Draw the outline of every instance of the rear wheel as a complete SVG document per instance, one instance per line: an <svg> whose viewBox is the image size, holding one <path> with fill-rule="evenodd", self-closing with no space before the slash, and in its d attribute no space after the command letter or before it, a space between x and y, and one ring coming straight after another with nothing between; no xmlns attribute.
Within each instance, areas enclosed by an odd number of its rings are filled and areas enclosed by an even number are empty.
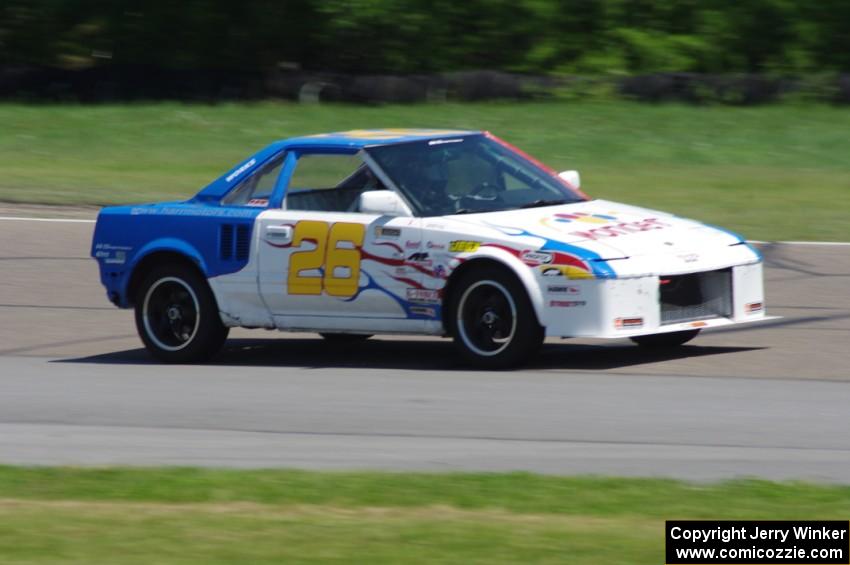
<svg viewBox="0 0 850 565"><path fill-rule="evenodd" d="M516 277L502 268L490 265L467 272L460 281L451 299L450 313L455 346L465 361L483 368L495 369L515 367L525 361L538 350L544 339L544 329L540 326L526 292Z"/></svg>
<svg viewBox="0 0 850 565"><path fill-rule="evenodd" d="M209 359L221 349L227 337L229 330L221 321L215 299L206 281L194 269L181 265L164 265L154 268L143 281L136 296L135 307L135 319L138 332L148 351L159 360L171 363L185 363Z"/></svg>
<svg viewBox="0 0 850 565"><path fill-rule="evenodd" d="M630 339L641 347L650 348L663 348L676 347L685 344L694 338L700 333L699 329L682 331L631 337Z"/></svg>

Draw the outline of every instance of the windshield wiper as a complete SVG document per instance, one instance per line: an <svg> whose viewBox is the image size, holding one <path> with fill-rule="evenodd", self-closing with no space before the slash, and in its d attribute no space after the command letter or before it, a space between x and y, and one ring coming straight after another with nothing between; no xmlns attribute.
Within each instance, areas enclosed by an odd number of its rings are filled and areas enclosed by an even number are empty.
<svg viewBox="0 0 850 565"><path fill-rule="evenodd" d="M563 199L552 199L548 200L544 199L539 199L532 202L519 206L520 209L542 207L566 204L569 202Z"/></svg>

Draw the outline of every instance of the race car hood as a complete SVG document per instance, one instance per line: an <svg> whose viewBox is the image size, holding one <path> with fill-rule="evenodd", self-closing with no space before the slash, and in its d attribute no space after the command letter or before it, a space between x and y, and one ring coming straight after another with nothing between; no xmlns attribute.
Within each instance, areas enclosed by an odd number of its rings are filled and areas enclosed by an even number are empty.
<svg viewBox="0 0 850 565"><path fill-rule="evenodd" d="M663 212L604 200L592 200L572 204L470 215L463 217L465 222L475 223L485 227L501 229L510 234L532 236L573 245L589 250L603 259L620 259L628 257L653 256L703 251L731 246L743 242L742 238L734 233Z"/></svg>

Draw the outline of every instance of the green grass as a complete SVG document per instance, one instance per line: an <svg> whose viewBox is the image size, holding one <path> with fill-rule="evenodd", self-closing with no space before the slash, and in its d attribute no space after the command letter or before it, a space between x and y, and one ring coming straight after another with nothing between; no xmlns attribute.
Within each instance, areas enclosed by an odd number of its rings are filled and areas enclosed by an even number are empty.
<svg viewBox="0 0 850 565"><path fill-rule="evenodd" d="M0 200L68 204L99 204L186 198L251 152L276 139L302 134L369 127L443 127L489 129L558 169L577 168L582 172L584 187L593 196L664 209L734 229L753 239L850 240L850 153L847 146L850 117L849 109L817 105L781 105L758 108L659 106L613 101L410 105L375 107L276 103L205 105L155 104L112 106L48 106L0 105Z"/></svg>
<svg viewBox="0 0 850 565"><path fill-rule="evenodd" d="M0 558L5 563L179 563L270 562L453 563L564 562L583 564L610 563L660 563L663 555L664 519L846 519L850 509L850 487L756 481L740 481L703 485L664 480L578 477L567 478L522 474L325 473L275 470L241 471L186 469L97 469L0 467Z"/></svg>

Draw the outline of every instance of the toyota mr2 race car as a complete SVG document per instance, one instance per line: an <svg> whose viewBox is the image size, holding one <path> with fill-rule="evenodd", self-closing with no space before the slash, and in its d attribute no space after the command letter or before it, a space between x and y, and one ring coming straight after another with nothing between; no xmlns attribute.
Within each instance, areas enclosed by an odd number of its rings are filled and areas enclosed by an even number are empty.
<svg viewBox="0 0 850 565"><path fill-rule="evenodd" d="M364 339L373 334L419 334L451 337L467 362L490 368L510 367L530 358L546 336L630 339L643 346L675 346L690 340L703 329L765 320L761 254L734 233L657 211L591 198L581 192L575 170L559 174L487 132L441 130L362 130L294 138L274 143L235 166L188 201L103 208L99 215L91 248L110 301L122 308L133 307L139 335L152 356L169 363L206 360L222 348L231 326L317 332L329 339Z"/></svg>

